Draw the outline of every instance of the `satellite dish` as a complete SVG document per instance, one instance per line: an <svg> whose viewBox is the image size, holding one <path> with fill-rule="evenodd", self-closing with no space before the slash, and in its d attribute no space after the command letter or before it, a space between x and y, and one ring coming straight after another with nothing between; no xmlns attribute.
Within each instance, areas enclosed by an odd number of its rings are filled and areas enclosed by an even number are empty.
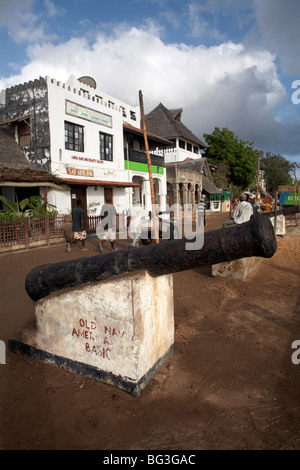
<svg viewBox="0 0 300 470"><path fill-rule="evenodd" d="M84 77L81 77L77 80L84 84L92 88L96 89L96 82L92 77L86 76L82 76Z"/></svg>

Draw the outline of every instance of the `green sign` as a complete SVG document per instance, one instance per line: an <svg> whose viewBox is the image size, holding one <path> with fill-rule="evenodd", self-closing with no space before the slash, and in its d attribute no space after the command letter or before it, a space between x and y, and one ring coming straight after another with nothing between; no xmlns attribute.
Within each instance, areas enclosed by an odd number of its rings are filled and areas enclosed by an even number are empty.
<svg viewBox="0 0 300 470"><path fill-rule="evenodd" d="M280 204L283 205L295 205L295 193L281 193L280 196ZM296 203L297 205L300 204L300 193L296 193Z"/></svg>
<svg viewBox="0 0 300 470"><path fill-rule="evenodd" d="M133 171L148 172L148 165L144 163L135 162L124 160L124 165L125 169L128 169ZM151 165L152 173L159 174L164 174L164 169L165 168L154 165ZM128 164L129 162L129 166L128 168Z"/></svg>

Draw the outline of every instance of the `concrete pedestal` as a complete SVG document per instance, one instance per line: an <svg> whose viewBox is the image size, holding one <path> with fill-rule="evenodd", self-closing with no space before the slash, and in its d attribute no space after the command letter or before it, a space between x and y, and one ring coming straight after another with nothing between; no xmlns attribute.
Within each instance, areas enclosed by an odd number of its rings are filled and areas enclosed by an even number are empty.
<svg viewBox="0 0 300 470"><path fill-rule="evenodd" d="M251 257L247 258L238 259L230 262L225 262L213 265L212 266L212 275L215 277L219 276L222 277L229 277L235 279L244 280L261 262L262 258L256 257Z"/></svg>
<svg viewBox="0 0 300 470"><path fill-rule="evenodd" d="M173 352L174 338L173 276L171 275L152 277L145 271L137 273L128 274L100 282L87 284L60 294L53 294L37 302L35 309L35 324L26 326L23 330L20 339L9 340L9 350L30 355L73 371L78 374L91 377L124 390L135 396L139 395L148 382L164 361Z"/></svg>
<svg viewBox="0 0 300 470"><path fill-rule="evenodd" d="M275 229L275 231L276 235L283 236L285 236L286 232L285 217L285 216L281 214L276 217L276 228L275 225L275 217L271 217L270 219L272 224Z"/></svg>

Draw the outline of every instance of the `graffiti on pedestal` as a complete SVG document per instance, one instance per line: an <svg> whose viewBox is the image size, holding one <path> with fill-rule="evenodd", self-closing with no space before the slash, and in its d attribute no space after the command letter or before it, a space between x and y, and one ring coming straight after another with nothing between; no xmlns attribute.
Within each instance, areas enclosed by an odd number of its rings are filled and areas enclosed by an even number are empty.
<svg viewBox="0 0 300 470"><path fill-rule="evenodd" d="M84 343L85 351L105 359L111 360L110 355L111 352L116 339L122 339L126 331L121 331L111 326L105 326L100 329L97 325L95 321L80 318L78 324L72 330L72 337L76 338L85 339Z"/></svg>

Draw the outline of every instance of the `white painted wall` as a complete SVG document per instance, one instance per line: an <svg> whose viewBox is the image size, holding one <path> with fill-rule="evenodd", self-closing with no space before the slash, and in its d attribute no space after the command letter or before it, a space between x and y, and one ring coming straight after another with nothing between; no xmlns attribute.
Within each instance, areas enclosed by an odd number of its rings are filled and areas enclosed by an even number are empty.
<svg viewBox="0 0 300 470"><path fill-rule="evenodd" d="M200 149L198 154L183 148L179 147L179 141L177 138L176 143L176 147L172 148L168 148L163 150L157 149L153 152L158 155L164 156L165 163L170 163L179 162L183 161L188 158L193 159L197 159L203 157L200 151Z"/></svg>
<svg viewBox="0 0 300 470"><path fill-rule="evenodd" d="M70 214L71 212L71 201L70 192L68 191L63 191L52 188L47 188L47 198L49 203L55 205L57 209L60 214Z"/></svg>
<svg viewBox="0 0 300 470"><path fill-rule="evenodd" d="M149 174L145 172L130 171L130 181L133 181L133 177L137 176L143 179L142 186L142 201L144 205L144 208L147 212L152 210L151 188L149 178ZM162 211L166 210L166 199L167 189L166 174L166 170L164 170L164 175L152 173L153 179L157 179L159 182L159 193L160 210ZM130 198L130 207L133 203L132 190L131 189ZM140 191L137 188L136 191Z"/></svg>
<svg viewBox="0 0 300 470"><path fill-rule="evenodd" d="M128 171L124 169L123 121L139 128L140 118L140 109L136 106L130 106L112 97L81 83L74 76L70 76L69 80L64 84L48 77L47 78L50 130L51 168L52 173L62 178L71 178L75 180L83 179L92 181L118 181L123 182L130 181ZM66 113L66 100L112 117L112 127L101 125ZM84 153L65 149L64 124L65 120L84 127ZM99 131L113 136L113 162L100 160L99 139ZM87 190L87 207L91 206L91 215L98 215L104 196L103 188L96 192L92 186ZM60 213L71 212L71 196L53 194L52 198L56 200L56 205ZM118 211L124 209L128 200L126 194L129 190L114 187L114 203ZM70 176L67 172L67 167L82 170L93 170L95 177L77 176ZM134 113L136 120L130 118ZM81 88L87 91L82 93Z"/></svg>

